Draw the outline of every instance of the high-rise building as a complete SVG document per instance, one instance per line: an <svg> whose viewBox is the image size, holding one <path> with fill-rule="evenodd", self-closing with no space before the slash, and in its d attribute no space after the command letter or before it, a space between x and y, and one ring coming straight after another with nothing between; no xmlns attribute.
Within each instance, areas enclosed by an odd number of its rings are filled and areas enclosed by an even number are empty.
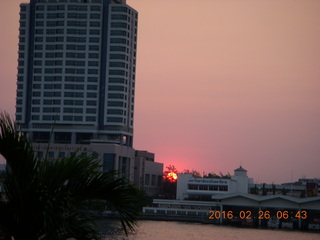
<svg viewBox="0 0 320 240"><path fill-rule="evenodd" d="M16 106L16 123L21 132L28 133L31 140L35 143L46 143L50 140L54 144L71 144L112 143L132 147L133 137L134 96L135 84L137 33L137 11L127 5L125 0L30 0L30 4L20 4L20 14L18 72Z"/></svg>

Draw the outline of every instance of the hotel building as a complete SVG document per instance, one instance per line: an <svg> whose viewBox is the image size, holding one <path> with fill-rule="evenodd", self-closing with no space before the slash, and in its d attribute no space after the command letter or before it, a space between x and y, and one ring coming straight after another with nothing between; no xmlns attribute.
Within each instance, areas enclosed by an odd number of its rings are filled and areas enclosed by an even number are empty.
<svg viewBox="0 0 320 240"><path fill-rule="evenodd" d="M39 156L46 156L50 159L62 158L76 152L84 154L92 154L102 162L102 171L117 170L121 176L126 177L134 182L136 152L133 148L133 129L136 68L137 28L138 14L136 10L127 5L125 0L30 0L30 3L24 3L20 5L19 49L16 106L16 125L19 131L28 134ZM142 171L138 173L149 176L152 172ZM162 173L163 165L156 165ZM136 176L136 178L143 178L146 176Z"/></svg>
<svg viewBox="0 0 320 240"><path fill-rule="evenodd" d="M16 123L21 131L27 133L34 143L48 143L50 137L51 143L64 144L113 143L132 147L133 139L133 127L134 105L136 58L137 34L137 21L138 13L123 0L32 0L29 4L20 4L20 14L18 72L16 107Z"/></svg>

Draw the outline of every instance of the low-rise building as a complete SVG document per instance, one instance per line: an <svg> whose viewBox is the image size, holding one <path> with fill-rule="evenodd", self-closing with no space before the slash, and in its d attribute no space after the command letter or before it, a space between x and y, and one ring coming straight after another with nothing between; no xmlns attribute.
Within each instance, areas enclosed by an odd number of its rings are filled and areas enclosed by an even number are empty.
<svg viewBox="0 0 320 240"><path fill-rule="evenodd" d="M247 177L247 170L246 170L240 166L240 167L234 170L234 175L229 178L199 178L195 177L191 174L178 174L177 189L177 200L184 200L188 199L191 200L211 200L212 195L232 193L247 194L249 187L249 183L253 183L253 179Z"/></svg>
<svg viewBox="0 0 320 240"><path fill-rule="evenodd" d="M134 178L134 182L138 188L145 191L150 196L154 196L159 194L161 190L163 177L163 163L155 162L154 159L154 154L146 151L141 151L137 150L135 153L135 157Z"/></svg>

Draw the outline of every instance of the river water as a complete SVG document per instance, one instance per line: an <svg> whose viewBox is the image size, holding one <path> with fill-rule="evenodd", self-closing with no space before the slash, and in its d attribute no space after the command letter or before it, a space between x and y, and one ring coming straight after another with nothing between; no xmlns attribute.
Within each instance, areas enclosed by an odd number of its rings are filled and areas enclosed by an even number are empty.
<svg viewBox="0 0 320 240"><path fill-rule="evenodd" d="M228 226L213 225L209 224L163 221L155 221L143 220L139 222L140 226L134 233L130 233L127 238L122 232L121 227L117 222L108 222L106 234L108 234L103 240L203 240L207 239L222 240L297 240L320 240L320 233L307 232L284 230L277 230L245 228L240 228Z"/></svg>

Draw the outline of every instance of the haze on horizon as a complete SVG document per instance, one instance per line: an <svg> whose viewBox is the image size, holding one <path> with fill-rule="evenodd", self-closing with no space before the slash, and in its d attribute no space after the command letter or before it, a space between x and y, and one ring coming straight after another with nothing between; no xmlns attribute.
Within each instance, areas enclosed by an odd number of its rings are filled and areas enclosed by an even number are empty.
<svg viewBox="0 0 320 240"><path fill-rule="evenodd" d="M241 164L248 171L248 176L254 178L255 182L278 183L296 180L301 177L320 178L320 0L273 0L203 0L199 1L187 0L127 0L127 4L139 11L138 36L136 99L135 108L135 129L134 148L154 152L156 156L156 161L169 165L175 165L178 170L194 169L200 172L230 173ZM0 109L14 115L17 66L19 14L19 4L30 0L0 0L0 23L1 27L0 50Z"/></svg>

